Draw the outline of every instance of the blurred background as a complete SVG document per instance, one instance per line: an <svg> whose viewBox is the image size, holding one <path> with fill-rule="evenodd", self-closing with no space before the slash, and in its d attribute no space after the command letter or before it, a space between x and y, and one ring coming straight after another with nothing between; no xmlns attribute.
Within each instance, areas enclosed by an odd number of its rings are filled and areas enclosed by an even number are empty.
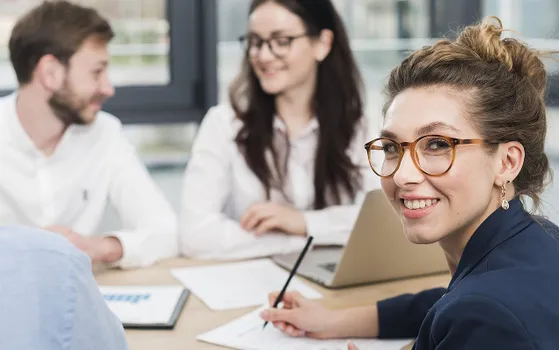
<svg viewBox="0 0 559 350"><path fill-rule="evenodd" d="M198 124L209 107L217 103L227 103L227 87L238 71L243 52L236 38L245 31L250 0L78 0L74 2L95 7L110 20L117 35L110 46L112 58L110 74L113 83L117 88L116 96L108 102L105 109L123 120L126 135L136 146L140 155L174 206L178 209L182 174ZM559 0L333 0L344 20L366 85L366 113L374 125L378 125L382 99L381 92L389 71L412 50L432 42L441 35L452 36L456 29L491 15L501 17L504 27L516 30L522 39L537 48L559 50ZM41 2L41 0L0 0L0 94L8 94L17 84L9 60L7 46L12 26L22 13ZM559 175L559 81L553 75L557 68L557 61L546 61L550 78L548 102L550 127L547 140L547 151L555 170ZM544 212L557 222L559 218L559 184L555 184L546 191ZM115 219L109 210L105 224L112 227ZM373 129L371 139L376 135Z"/></svg>

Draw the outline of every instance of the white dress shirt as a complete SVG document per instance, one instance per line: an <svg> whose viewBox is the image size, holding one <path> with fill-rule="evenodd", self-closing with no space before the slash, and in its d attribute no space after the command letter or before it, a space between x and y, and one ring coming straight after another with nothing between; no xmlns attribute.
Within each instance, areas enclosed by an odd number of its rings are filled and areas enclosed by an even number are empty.
<svg viewBox="0 0 559 350"><path fill-rule="evenodd" d="M194 142L183 181L182 206L179 222L179 235L180 247L183 254L200 258L231 259L251 258L298 251L304 246L307 238L279 233L269 233L258 237L242 228L239 222L241 217L251 205L266 201L265 189L257 177L250 169L234 141L242 123L227 104L210 108L201 124ZM272 188L270 195L272 202L292 205L304 213L308 235L314 236L314 243L322 245L342 245L346 243L359 211L366 192L379 187L379 180L369 167L364 145L369 135L365 119L358 128L355 137L348 150L349 157L360 167L363 178L363 184L354 201L350 200L347 195L342 198L342 205L333 206L320 210L314 210L314 160L318 139L318 121L313 118L300 135L286 143L289 148L284 192L291 200L287 201L281 191ZM287 135L286 128L280 118L274 120L274 132Z"/></svg>
<svg viewBox="0 0 559 350"><path fill-rule="evenodd" d="M123 247L123 257L115 265L124 268L148 266L160 259L178 255L176 235L176 215L137 156L134 149L121 133L122 125L117 118L105 112L99 112L94 122L86 126L72 125L67 129L52 155L47 156L36 148L33 142L23 128L16 113L16 92L0 99L0 225L18 224L36 227L55 225L70 227L73 231L86 236L101 234L113 236L119 239ZM116 232L96 232L109 201L118 212L123 229Z"/></svg>

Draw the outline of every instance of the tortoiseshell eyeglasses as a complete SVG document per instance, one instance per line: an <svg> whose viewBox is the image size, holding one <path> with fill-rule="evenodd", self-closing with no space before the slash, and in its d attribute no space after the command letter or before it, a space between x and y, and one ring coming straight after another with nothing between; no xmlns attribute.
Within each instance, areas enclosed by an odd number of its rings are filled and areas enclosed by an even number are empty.
<svg viewBox="0 0 559 350"><path fill-rule="evenodd" d="M375 139L365 144L369 162L372 170L379 176L384 178L393 176L400 167L404 154L404 148L409 147L412 160L417 168L426 175L433 176L441 176L448 172L454 163L457 145L477 144L496 145L508 141L500 140L472 139L462 139L454 138L438 135L425 135L412 142L398 142L392 139L384 137Z"/></svg>

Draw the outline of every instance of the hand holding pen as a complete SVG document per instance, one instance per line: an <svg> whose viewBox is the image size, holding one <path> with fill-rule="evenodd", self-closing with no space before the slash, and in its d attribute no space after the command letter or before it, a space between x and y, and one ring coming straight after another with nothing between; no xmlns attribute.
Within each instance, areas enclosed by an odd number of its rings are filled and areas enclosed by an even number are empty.
<svg viewBox="0 0 559 350"><path fill-rule="evenodd" d="M337 327L334 321L338 314L336 310L327 309L318 302L303 297L299 292L293 291L286 291L290 281L310 246L313 238L309 237L306 245L293 268L287 281L281 291L270 293L269 298L269 302L272 307L263 311L260 315L266 322L264 326L269 322L272 322L274 326L290 336L304 336L321 339L332 338L337 331ZM283 308L278 309L279 302L283 302Z"/></svg>

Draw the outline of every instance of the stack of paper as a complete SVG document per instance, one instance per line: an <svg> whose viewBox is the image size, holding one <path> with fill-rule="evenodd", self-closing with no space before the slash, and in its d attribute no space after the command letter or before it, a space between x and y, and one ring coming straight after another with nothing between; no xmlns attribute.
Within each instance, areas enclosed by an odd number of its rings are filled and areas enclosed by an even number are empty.
<svg viewBox="0 0 559 350"><path fill-rule="evenodd" d="M253 350L322 350L346 350L348 339L319 340L301 337L292 337L285 335L271 324L270 324L263 330L263 321L259 316L261 309L257 310L206 333L202 334L197 337L198 340L218 345L236 349ZM411 342L411 340L388 340L366 339L356 339L352 340L360 350L399 350Z"/></svg>
<svg viewBox="0 0 559 350"><path fill-rule="evenodd" d="M170 270L172 274L203 302L211 309L218 310L241 308L268 304L268 293L275 291L281 291L290 273L275 264L270 259L259 259L255 260L198 267L177 268ZM303 296L313 299L322 298L321 294L304 283L297 277L293 277L287 290L300 292Z"/></svg>

